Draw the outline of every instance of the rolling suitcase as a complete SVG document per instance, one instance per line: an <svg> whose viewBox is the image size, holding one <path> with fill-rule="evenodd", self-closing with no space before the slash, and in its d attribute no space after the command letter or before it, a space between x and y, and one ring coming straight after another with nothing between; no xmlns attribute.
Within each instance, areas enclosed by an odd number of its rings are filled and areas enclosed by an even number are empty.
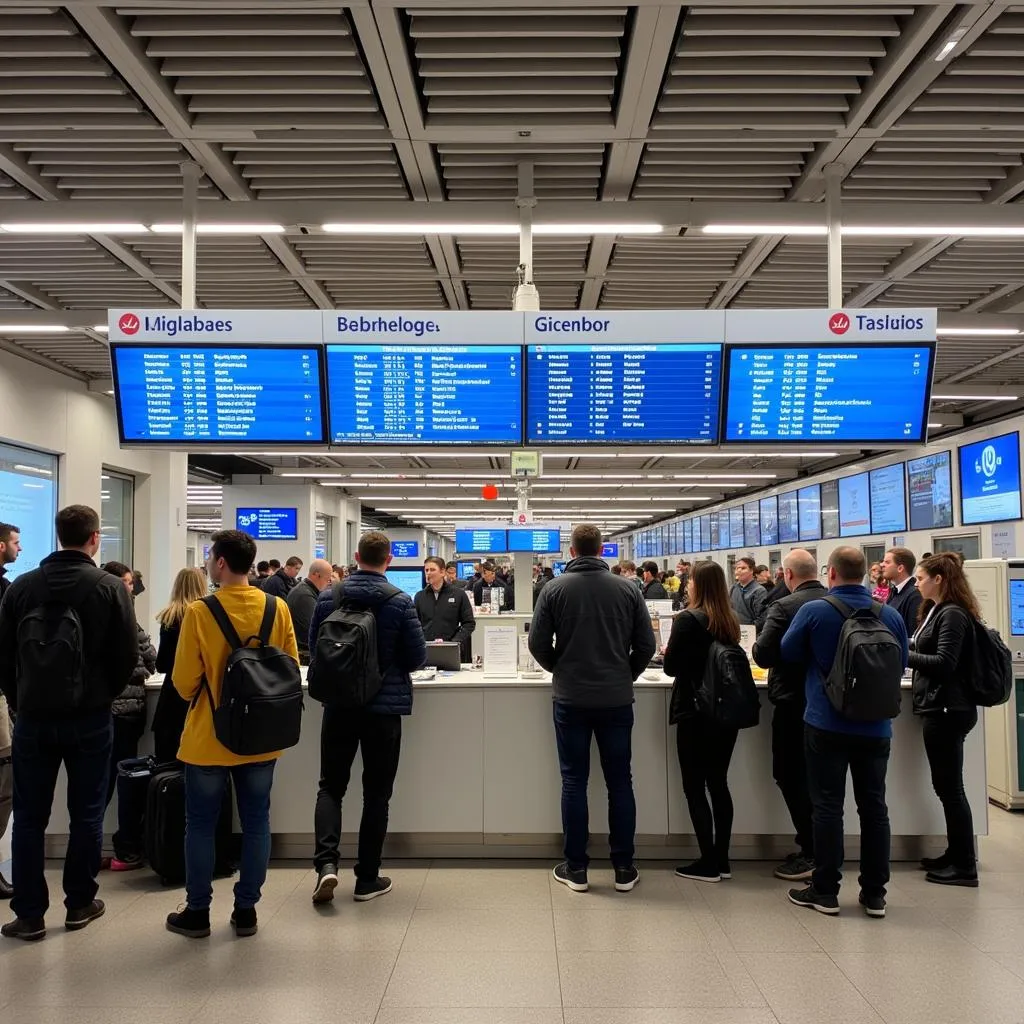
<svg viewBox="0 0 1024 1024"><path fill-rule="evenodd" d="M147 794L144 830L145 857L164 885L179 885L185 881L185 785L184 772L179 765L172 763L153 767ZM216 857L215 874L220 876L232 874L234 870L232 824L232 785L229 777L225 790L222 807L216 830Z"/></svg>

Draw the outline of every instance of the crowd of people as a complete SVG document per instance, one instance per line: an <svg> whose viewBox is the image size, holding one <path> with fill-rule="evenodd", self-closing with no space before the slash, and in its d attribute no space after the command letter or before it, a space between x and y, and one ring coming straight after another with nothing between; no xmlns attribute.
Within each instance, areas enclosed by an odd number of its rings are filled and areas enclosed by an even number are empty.
<svg viewBox="0 0 1024 1024"><path fill-rule="evenodd" d="M391 541L377 530L360 537L353 568L314 559L302 579L303 560L257 562L255 540L229 529L214 535L205 567L181 569L160 614L155 648L132 608L142 578L120 562L96 566L101 525L94 509L73 504L56 515L59 549L12 582L5 573L20 553L20 529L0 523L0 786L0 837L13 814L13 878L0 882L16 916L1 928L4 937L32 940L45 936L49 896L44 873L45 833L61 764L67 771L70 824L63 879L66 929L82 929L105 913L96 882L102 866L103 816L117 786L119 818L110 868L123 871L143 866L145 807L121 790L118 767L134 763L146 721L145 679L155 670L164 673L152 723L154 763L177 765L183 773L185 906L167 917L167 930L193 939L209 935L218 825L227 792L233 791L243 832L231 924L238 936L253 935L270 856L270 796L280 750L238 739L225 695L246 680L276 694L298 683L301 662L324 705L319 786L314 811L314 904L330 902L339 883L341 810L356 753L361 751L363 800L353 894L356 901L374 900L392 888L380 869L405 717L412 712L412 673L424 665L431 641L468 643L475 626L473 607L502 590L501 605L512 607L513 579L492 562L478 563L471 580L459 580L456 564L431 556L424 565L426 587L413 599L387 582ZM564 856L554 878L576 892L587 890L590 740L596 738L608 791L611 856L617 890L630 891L640 879L635 857L636 808L631 769L634 683L658 652L645 600L672 600L678 610L663 655L664 671L674 678L670 706L684 791L700 855L675 873L705 883L729 879L733 808L727 773L743 722L707 700L708 680L734 681L741 625L755 626L754 662L768 670L774 775L794 824L798 849L774 870L778 878L807 884L788 893L793 904L838 914L846 779L851 774L861 825L860 903L870 916L884 916L891 838L884 792L894 712L854 713L835 704L836 664L845 663L850 621L870 631L898 673L913 668L912 710L923 719L924 747L947 822L948 848L941 857L922 862L928 882L977 886L971 814L963 786L963 746L979 715L967 680L979 610L958 555L928 555L919 564L906 548L890 549L866 588L867 567L860 549L839 546L828 559L826 590L810 552L790 550L773 585L766 568L741 557L731 589L718 563L680 561L676 573L661 575L655 562L606 564L599 528L583 523L572 532L571 559L560 577L535 568L530 652L553 677L553 720L561 774Z"/></svg>

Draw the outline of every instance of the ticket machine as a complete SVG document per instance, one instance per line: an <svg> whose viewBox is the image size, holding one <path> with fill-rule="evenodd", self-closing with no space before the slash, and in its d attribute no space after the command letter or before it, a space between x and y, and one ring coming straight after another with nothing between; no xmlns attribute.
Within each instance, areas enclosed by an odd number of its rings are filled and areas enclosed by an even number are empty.
<svg viewBox="0 0 1024 1024"><path fill-rule="evenodd" d="M980 559L966 561L965 569L980 605L983 617L988 625L998 630L1012 651L1014 666L1014 686L1009 701L1000 707L985 709L985 728L988 794L990 801L1008 809L1024 809L1024 560Z"/></svg>

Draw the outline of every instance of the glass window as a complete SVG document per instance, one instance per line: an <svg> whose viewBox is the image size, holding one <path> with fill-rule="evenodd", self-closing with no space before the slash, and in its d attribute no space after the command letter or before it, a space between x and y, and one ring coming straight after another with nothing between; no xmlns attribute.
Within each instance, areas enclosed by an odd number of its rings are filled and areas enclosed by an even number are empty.
<svg viewBox="0 0 1024 1024"><path fill-rule="evenodd" d="M117 561L133 568L133 547L134 477L104 469L101 479L101 547L99 555L99 562Z"/></svg>
<svg viewBox="0 0 1024 1024"><path fill-rule="evenodd" d="M7 566L7 577L12 579L25 572L38 567L40 561L53 551L56 546L54 519L56 514L58 459L54 456L24 448L0 444L0 522L20 528L21 553L16 561Z"/></svg>
<svg viewBox="0 0 1024 1024"><path fill-rule="evenodd" d="M947 552L956 552L962 555L965 560L977 559L981 557L980 550L980 536L976 534L956 536L933 537L933 549L934 553Z"/></svg>

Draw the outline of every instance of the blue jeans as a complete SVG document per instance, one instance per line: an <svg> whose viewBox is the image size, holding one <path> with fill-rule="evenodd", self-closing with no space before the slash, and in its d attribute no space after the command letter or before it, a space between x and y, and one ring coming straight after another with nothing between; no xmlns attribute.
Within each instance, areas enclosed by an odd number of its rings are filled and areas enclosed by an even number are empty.
<svg viewBox="0 0 1024 1024"><path fill-rule="evenodd" d="M631 735L634 719L633 705L610 708L580 708L556 702L554 706L554 722L562 782L561 808L564 837L564 856L571 870L585 870L589 862L587 847L589 836L588 786L592 737L596 737L601 764L608 792L609 839L611 860L614 867L627 867L633 864L636 823L636 806L631 777Z"/></svg>
<svg viewBox="0 0 1024 1024"><path fill-rule="evenodd" d="M63 875L66 908L73 911L90 905L99 889L95 880L100 868L112 732L111 714L106 710L76 718L50 719L21 715L16 719L13 742L13 800L14 822L12 841L14 897L11 910L21 919L43 918L49 906L49 894L44 873L45 832L50 816L56 782L61 764L66 765L69 835Z"/></svg>
<svg viewBox="0 0 1024 1024"><path fill-rule="evenodd" d="M252 908L258 903L267 874L271 844L270 821L270 796L273 780L275 760L228 767L185 764L186 808L186 826L185 847L187 904L190 909L208 910L212 901L212 884L216 861L215 835L229 773L233 781L242 831L242 846L239 878L234 888L235 905L241 908Z"/></svg>

